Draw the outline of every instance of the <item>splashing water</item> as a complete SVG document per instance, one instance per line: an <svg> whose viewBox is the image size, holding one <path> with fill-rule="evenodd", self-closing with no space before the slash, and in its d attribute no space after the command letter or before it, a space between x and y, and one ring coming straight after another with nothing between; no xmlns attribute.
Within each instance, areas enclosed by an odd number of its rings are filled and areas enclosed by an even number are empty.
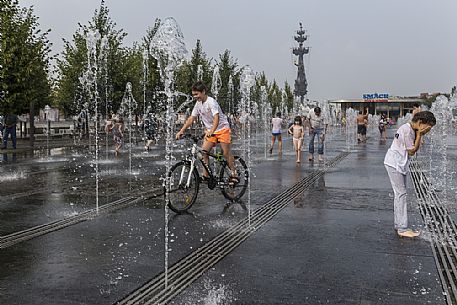
<svg viewBox="0 0 457 305"><path fill-rule="evenodd" d="M264 147L265 159L267 159L267 155L269 140L270 131L271 113L272 111L270 103L267 98L267 93L266 86L261 86L261 102L263 111L262 115L264 132L265 138L265 143Z"/></svg>
<svg viewBox="0 0 457 305"><path fill-rule="evenodd" d="M94 109L95 129L95 168L96 208L97 214L99 210L99 178L98 153L99 149L98 126L98 103L99 97L97 79L98 68L97 63L98 59L97 54L97 44L100 40L101 37L99 31L89 31L86 36L87 56L87 69L79 79L80 82L89 94L89 100ZM84 110L87 117L87 124L90 116L89 113L89 105L85 102ZM90 148L90 141L89 146Z"/></svg>
<svg viewBox="0 0 457 305"><path fill-rule="evenodd" d="M155 51L151 54L160 62L166 62L165 73L161 74L164 78L166 99L166 123L167 121L165 146L166 148L166 173L163 179L165 188L170 190L170 180L167 174L170 171L172 163L174 127L176 115L174 111L174 95L172 91L173 85L173 77L175 69L180 65L187 54L187 50L185 46L183 34L179 26L174 18L168 16L160 25L151 43L151 47ZM165 228L164 226L165 242L165 285L167 288L168 282L168 256L169 252L168 245L168 236L169 232L168 223L168 216L169 212L167 203L169 199L168 191L165 194L164 214Z"/></svg>
<svg viewBox="0 0 457 305"><path fill-rule="evenodd" d="M350 151L357 143L357 126L356 122L358 111L354 109L350 108L349 108L347 109L346 110L346 140L347 150Z"/></svg>
<svg viewBox="0 0 457 305"><path fill-rule="evenodd" d="M231 74L229 77L228 85L229 101L229 109L228 109L230 114L234 113L233 112L232 106L233 104L234 91L233 78Z"/></svg>
<svg viewBox="0 0 457 305"><path fill-rule="evenodd" d="M132 91L132 84L129 82L127 82L126 87L122 101L120 109L120 113L124 118L127 113L128 115L128 119L129 141L129 171L131 176L132 170L132 145L133 147L132 139L133 123L132 125L133 119L133 112L137 107L137 103L133 96ZM131 191L131 184L129 180L129 187Z"/></svg>
<svg viewBox="0 0 457 305"><path fill-rule="evenodd" d="M217 288L213 285L207 282L206 284L205 282L205 288L208 293L203 299L202 302L203 305L220 305L225 304L230 300L232 295L231 293L226 286L220 284Z"/></svg>
<svg viewBox="0 0 457 305"><path fill-rule="evenodd" d="M428 154L429 169L431 181L437 190L441 190L442 194L442 198L447 205L455 204L457 197L457 189L455 181L456 171L454 151L455 151L456 137L457 105L457 96L453 95L449 100L446 96L438 96L436 100L429 111L433 112L436 118L436 124L431 130L429 134L425 136L425 143L430 142Z"/></svg>
<svg viewBox="0 0 457 305"><path fill-rule="evenodd" d="M215 99L217 100L217 99L221 85L221 80L219 71L219 67L217 64L214 68L212 79L211 91Z"/></svg>
<svg viewBox="0 0 457 305"><path fill-rule="evenodd" d="M216 285L209 279L205 279L203 283L203 287L200 288L199 291L194 291L187 295L183 301L182 299L180 304L191 305L197 304L206 305L218 305L231 304L235 300L233 291L230 290L228 286L220 284Z"/></svg>
<svg viewBox="0 0 457 305"><path fill-rule="evenodd" d="M0 182L8 182L23 179L27 178L26 177L26 176L23 172L19 172L17 173L12 173L8 174L2 173L2 175L0 175Z"/></svg>
<svg viewBox="0 0 457 305"><path fill-rule="evenodd" d="M245 66L240 79L240 83L241 99L239 112L240 114L240 121L242 124L242 143L243 157L246 161L246 164L249 172L251 172L251 116L251 107L250 94L252 86L254 86L255 82L255 74L249 66ZM251 178L248 181L247 195L248 207L248 215L249 227L251 224Z"/></svg>
<svg viewBox="0 0 457 305"><path fill-rule="evenodd" d="M197 68L197 80L200 81L202 80L203 76L203 72L202 65L198 65Z"/></svg>

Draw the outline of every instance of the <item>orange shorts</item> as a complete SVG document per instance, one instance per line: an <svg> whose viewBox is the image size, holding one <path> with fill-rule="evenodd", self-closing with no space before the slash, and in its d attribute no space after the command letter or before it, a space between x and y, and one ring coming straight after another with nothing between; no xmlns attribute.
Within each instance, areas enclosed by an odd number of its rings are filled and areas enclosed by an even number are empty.
<svg viewBox="0 0 457 305"><path fill-rule="evenodd" d="M217 142L230 144L231 142L231 129L229 128L225 128L215 132L213 137L207 137L206 140L213 143L219 143Z"/></svg>

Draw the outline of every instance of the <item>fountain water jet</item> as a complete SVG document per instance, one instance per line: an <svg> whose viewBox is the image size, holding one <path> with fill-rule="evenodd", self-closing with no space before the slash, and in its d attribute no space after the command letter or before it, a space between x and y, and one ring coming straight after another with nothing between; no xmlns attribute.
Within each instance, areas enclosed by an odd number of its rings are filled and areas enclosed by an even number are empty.
<svg viewBox="0 0 457 305"><path fill-rule="evenodd" d="M132 111L136 109L137 107L137 103L133 96L132 91L132 84L129 82L127 82L126 87L122 101L120 110L120 114L125 117L126 114L128 114L128 118L129 140L129 173L131 176L132 172L132 131L133 127L132 120L133 118Z"/></svg>
<svg viewBox="0 0 457 305"><path fill-rule="evenodd" d="M272 112L271 106L267 99L267 93L266 86L261 86L261 100L263 111L262 115L265 141L264 145L265 155L265 159L267 159L268 144L269 144L268 140L269 140L270 129L271 115L271 110Z"/></svg>
<svg viewBox="0 0 457 305"><path fill-rule="evenodd" d="M175 118L173 110L174 105L173 82L173 75L175 70L181 63L187 54L183 35L179 26L174 18L168 16L160 25L151 43L151 47L156 51L153 55L158 61L165 60L166 64L163 75L165 86L165 92L167 100L166 107L167 126L166 129L166 139L165 143L166 149L166 173L170 171L172 163L173 142ZM169 199L168 192L165 192L164 218L165 224L165 287L168 287L168 233L169 235L168 218L169 213L167 203ZM166 174L164 178L164 185L166 189L170 189L170 180ZM162 59L161 55L166 57Z"/></svg>
<svg viewBox="0 0 457 305"><path fill-rule="evenodd" d="M98 31L89 31L86 36L87 56L87 68L82 77L79 78L80 83L83 85L89 94L89 99L93 104L95 115L94 113L95 121L95 170L96 178L95 176L96 184L96 210L98 214L99 208L99 175L98 152L99 148L98 129L98 98L99 96L97 82L97 74L98 70L97 63L97 43L100 39L100 35ZM86 110L87 119L89 122L89 109ZM88 134L90 139L90 135L89 130L87 130ZM90 141L89 139L89 150L90 148Z"/></svg>
<svg viewBox="0 0 457 305"><path fill-rule="evenodd" d="M221 85L221 80L220 76L219 67L217 64L214 68L213 72L211 88L211 92L213 95L215 100L217 100L217 99Z"/></svg>
<svg viewBox="0 0 457 305"><path fill-rule="evenodd" d="M252 86L254 86L255 82L255 76L252 70L249 66L244 66L242 74L240 79L240 83L241 99L239 109L240 116L240 120L242 124L242 137L243 157L246 161L246 164L249 172L251 172L251 105L250 94ZM251 224L250 220L251 212L251 183L249 178L248 183L247 195L248 197L248 213L249 227Z"/></svg>

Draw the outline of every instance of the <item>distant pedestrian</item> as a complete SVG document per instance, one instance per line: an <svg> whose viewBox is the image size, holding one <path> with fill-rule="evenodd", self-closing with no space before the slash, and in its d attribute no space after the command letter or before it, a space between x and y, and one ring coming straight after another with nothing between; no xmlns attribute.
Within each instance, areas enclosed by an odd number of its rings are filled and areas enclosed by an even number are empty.
<svg viewBox="0 0 457 305"><path fill-rule="evenodd" d="M78 120L78 126L80 135L80 139L82 139L84 137L88 137L89 135L89 119L88 102L84 103L83 108L79 114L78 117L77 122Z"/></svg>
<svg viewBox="0 0 457 305"><path fill-rule="evenodd" d="M414 103L413 106L412 114L413 116L417 113L422 111L422 110L419 103Z"/></svg>
<svg viewBox="0 0 457 305"><path fill-rule="evenodd" d="M432 112L428 111L423 111L414 115L411 122L402 125L397 131L391 146L387 152L384 160L384 164L388 174L394 193L394 227L400 237L415 237L420 235L420 232L416 232L408 228L407 207L406 197L407 193L406 188L406 177L408 170L409 160L418 150L421 144L422 136L429 132L432 127L436 124L436 119Z"/></svg>
<svg viewBox="0 0 457 305"><path fill-rule="evenodd" d="M117 119L116 119L114 124L112 128L114 144L115 146L115 154L117 157L123 145L124 139L124 133L123 135L124 129L124 123L122 118L121 117Z"/></svg>
<svg viewBox="0 0 457 305"><path fill-rule="evenodd" d="M156 128L157 128L155 120L153 114L148 114L148 115L144 120L144 130L146 139L145 150L149 151L150 149L151 144L156 143Z"/></svg>
<svg viewBox="0 0 457 305"><path fill-rule="evenodd" d="M382 114L380 119L378 123L378 129L380 132L380 136L382 141L386 141L387 138L386 133L387 135L386 129L388 124L386 116L383 114Z"/></svg>
<svg viewBox="0 0 457 305"><path fill-rule="evenodd" d="M304 133L304 128L302 123L302 119L300 116L296 116L294 120L294 124L288 129L289 135L290 133L293 137L293 143L294 149L296 153L296 162L299 163L301 162L301 149L303 141Z"/></svg>
<svg viewBox="0 0 457 305"><path fill-rule="evenodd" d="M283 123L283 119L281 117L281 112L277 112L275 117L271 119L272 129L272 134L270 150L269 149L270 154L272 154L274 145L276 138L278 139L278 151L281 155L282 151L282 138L281 134L282 134L281 128Z"/></svg>
<svg viewBox="0 0 457 305"><path fill-rule="evenodd" d="M16 149L16 140L17 142L16 133L16 127L17 121L18 119L16 115L11 113L9 113L4 117L3 138L3 144L2 149L7 149L7 143L9 135L11 135L12 145L13 149Z"/></svg>
<svg viewBox="0 0 457 305"><path fill-rule="evenodd" d="M367 118L368 117L363 114L363 111L359 111L359 112L356 119L357 125L357 137L358 143L362 142L366 142L366 137L368 121Z"/></svg>
<svg viewBox="0 0 457 305"><path fill-rule="evenodd" d="M309 151L308 160L313 162L314 158L314 142L316 135L318 138L318 149L319 161L321 162L323 161L324 147L325 136L327 129L327 123L324 117L321 112L321 107L316 107L308 113L309 128L309 132L310 136L308 151Z"/></svg>

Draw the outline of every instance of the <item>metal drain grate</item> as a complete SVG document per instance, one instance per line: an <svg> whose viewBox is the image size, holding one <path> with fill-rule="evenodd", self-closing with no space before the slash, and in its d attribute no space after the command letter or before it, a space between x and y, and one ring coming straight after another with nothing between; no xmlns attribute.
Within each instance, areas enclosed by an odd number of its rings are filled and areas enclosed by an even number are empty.
<svg viewBox="0 0 457 305"><path fill-rule="evenodd" d="M456 252L457 242L456 238L457 230L454 220L449 215L445 204L441 201L434 188L427 178L419 163L416 161L410 164L411 175L416 195L418 199L421 213L427 228L431 233L431 245L436 264L446 299L448 304L457 304L457 250Z"/></svg>
<svg viewBox="0 0 457 305"><path fill-rule="evenodd" d="M126 197L110 203L100 206L98 213L95 208L70 217L34 227L7 235L0 236L0 249L9 247L18 243L29 240L42 235L59 230L64 228L96 217L101 213L105 213L122 208L149 198L154 198L164 193L160 187L159 193L150 192L144 193L139 197Z"/></svg>
<svg viewBox="0 0 457 305"><path fill-rule="evenodd" d="M194 281L227 255L263 225L270 220L291 202L300 195L329 169L337 164L349 154L346 150L326 164L325 168L320 169L315 171L254 211L253 212L250 219L246 218L224 232L220 234L200 248L190 254L176 263L168 269L167 278L164 273L160 274L115 304L121 305L134 304L164 304L169 301L185 289Z"/></svg>

